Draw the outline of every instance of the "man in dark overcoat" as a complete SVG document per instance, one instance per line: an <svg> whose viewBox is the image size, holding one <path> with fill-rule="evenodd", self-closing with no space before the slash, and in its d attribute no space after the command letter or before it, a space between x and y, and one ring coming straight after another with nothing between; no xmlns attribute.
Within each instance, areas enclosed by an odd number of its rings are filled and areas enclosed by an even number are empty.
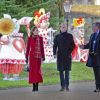
<svg viewBox="0 0 100 100"><path fill-rule="evenodd" d="M61 86L61 90L59 91L64 91L65 88L68 92L69 90L69 73L71 69L71 65L72 59L71 54L75 46L74 39L73 41L73 36L67 32L67 25L64 23L62 23L60 27L60 34L56 35L54 40L53 51L54 56L55 58L57 54L57 70L59 71Z"/></svg>
<svg viewBox="0 0 100 100"><path fill-rule="evenodd" d="M94 74L95 78L96 90L95 88L94 92L100 92L100 22L95 22L97 23L93 23L93 25L92 30L93 28L93 34L91 34L90 39L88 44L87 42L86 46L85 44L83 48L85 49L89 49L89 54L87 62L87 64L85 64L89 67L93 67Z"/></svg>

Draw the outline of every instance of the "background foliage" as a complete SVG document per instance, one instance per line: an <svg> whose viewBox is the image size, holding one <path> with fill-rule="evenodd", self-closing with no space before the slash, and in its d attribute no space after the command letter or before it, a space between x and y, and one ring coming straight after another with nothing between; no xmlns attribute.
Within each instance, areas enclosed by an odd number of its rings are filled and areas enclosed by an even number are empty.
<svg viewBox="0 0 100 100"><path fill-rule="evenodd" d="M0 0L0 18L2 18L4 13L7 13L11 15L13 19L14 18L15 18L19 19L23 17L24 16L33 16L33 12L40 9L41 8L45 8L46 12L50 11L51 13L50 23L50 27L52 27L57 30L59 30L59 27L58 27L61 22L64 21L64 17L65 13L64 15L63 2L66 0ZM71 10L71 14L70 14L72 18L75 17L80 17L78 16L84 17L89 16L87 17L91 16L89 17L98 16L99 18L100 14L100 11L99 13L100 6L88 5L83 5L81 1L83 0L70 0L73 5ZM26 33L25 27L23 25L21 28L21 32ZM90 4L94 4L94 2L95 0L90 0L88 1L92 3ZM24 34L25 36L28 34ZM93 12L94 11L96 12Z"/></svg>
<svg viewBox="0 0 100 100"><path fill-rule="evenodd" d="M19 19L25 16L29 16L31 17L33 16L33 12L40 9L41 8L45 8L46 12L50 11L51 13L50 23L50 27L52 27L57 30L59 30L59 21L61 21L62 21L63 17L61 16L63 16L61 8L63 6L61 6L62 4L60 3L64 1L62 0L0 0L0 18L2 18L4 13L9 14L13 17L11 18L15 18ZM24 36L25 39L26 37L26 30L25 26L22 26L20 31L24 33L25 33ZM61 19L59 20L59 16ZM33 23L32 24L33 26Z"/></svg>

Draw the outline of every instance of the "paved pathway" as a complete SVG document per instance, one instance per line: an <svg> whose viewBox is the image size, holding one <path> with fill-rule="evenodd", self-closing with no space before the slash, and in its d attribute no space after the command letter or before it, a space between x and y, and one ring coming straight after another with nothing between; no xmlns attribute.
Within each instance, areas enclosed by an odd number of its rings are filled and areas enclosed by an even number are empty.
<svg viewBox="0 0 100 100"><path fill-rule="evenodd" d="M92 91L96 88L95 87L93 82L81 82L77 83L71 83L70 88L70 92L65 92L67 91L61 92L59 92L59 85L42 86L39 87L39 92L35 93L31 92L32 88L33 87L20 88L16 88L4 90L0 90L0 100L100 100L100 93L95 93Z"/></svg>

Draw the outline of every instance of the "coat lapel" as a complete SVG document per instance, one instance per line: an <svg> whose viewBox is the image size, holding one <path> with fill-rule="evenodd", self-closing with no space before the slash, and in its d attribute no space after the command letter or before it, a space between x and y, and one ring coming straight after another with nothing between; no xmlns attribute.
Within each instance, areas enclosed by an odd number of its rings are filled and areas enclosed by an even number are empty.
<svg viewBox="0 0 100 100"><path fill-rule="evenodd" d="M92 49L92 40L93 42L94 33L93 33L90 38L89 44L90 52Z"/></svg>

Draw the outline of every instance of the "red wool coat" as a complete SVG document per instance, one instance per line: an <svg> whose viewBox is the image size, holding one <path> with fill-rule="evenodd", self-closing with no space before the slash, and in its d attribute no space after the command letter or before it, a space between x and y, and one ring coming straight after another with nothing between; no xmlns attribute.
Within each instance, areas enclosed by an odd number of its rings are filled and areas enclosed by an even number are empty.
<svg viewBox="0 0 100 100"><path fill-rule="evenodd" d="M29 66L29 83L31 84L32 83L36 83L43 82L43 80L41 70L41 59L43 58L44 59L45 58L44 54L43 39L42 37L38 36L40 40L40 49L42 57L40 58L35 58L34 56L35 46L36 38L30 37L29 36L27 45L26 54L26 58L28 58Z"/></svg>

